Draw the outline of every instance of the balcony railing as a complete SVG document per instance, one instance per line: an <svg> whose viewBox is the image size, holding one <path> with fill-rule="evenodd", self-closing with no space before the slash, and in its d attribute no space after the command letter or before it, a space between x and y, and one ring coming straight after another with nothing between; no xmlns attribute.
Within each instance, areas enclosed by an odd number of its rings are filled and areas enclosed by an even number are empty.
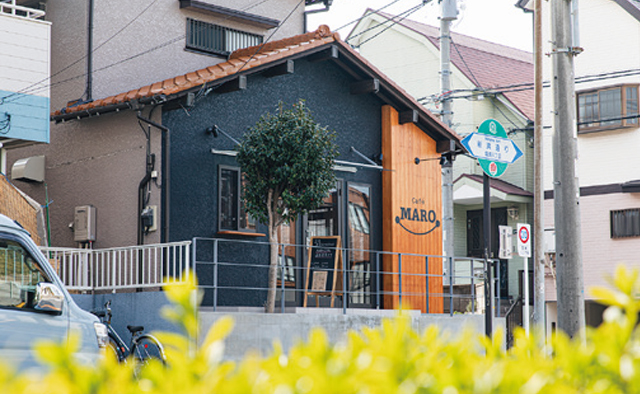
<svg viewBox="0 0 640 394"><path fill-rule="evenodd" d="M22 6L16 4L16 0L2 0L0 3L0 14L5 14L14 16L23 17L29 19L37 19L44 18L46 11L34 9Z"/></svg>
<svg viewBox="0 0 640 394"><path fill-rule="evenodd" d="M67 288L76 291L110 291L126 289L160 288L165 282L165 278L169 276L180 282L184 279L184 275L191 272L190 240L182 242L103 249L84 249L49 247L41 247L41 251L47 257Z"/></svg>

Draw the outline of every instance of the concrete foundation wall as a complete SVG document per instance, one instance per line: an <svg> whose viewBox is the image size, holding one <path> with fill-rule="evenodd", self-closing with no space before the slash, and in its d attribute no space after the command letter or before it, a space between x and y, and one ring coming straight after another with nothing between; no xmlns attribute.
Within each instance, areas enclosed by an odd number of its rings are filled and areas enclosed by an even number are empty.
<svg viewBox="0 0 640 394"><path fill-rule="evenodd" d="M398 311L383 310L349 309L344 315L342 309L318 308L290 308L284 313L265 314L261 312L263 308L243 307L214 311L200 310L200 341L204 340L208 331L218 319L224 316L231 316L235 323L233 330L225 342L224 359L237 361L243 358L247 352L258 352L263 355L269 354L273 348L274 341L279 341L286 353L299 341L306 341L312 329L318 327L323 328L327 334L330 342L335 344L345 339L350 330L360 330L365 327L374 328L380 326L384 318L394 318ZM143 292L89 295L73 295L74 300L85 310L101 309L107 300L111 300L113 316L112 325L127 343L130 338L126 325L143 325L146 332L161 331L178 332L178 328L162 319L161 310L168 302L163 292ZM467 328L479 334L484 333L484 315L459 314L452 316L442 314L421 314L417 311L408 311L413 329L421 332L431 325L436 325L442 330L454 337ZM504 318L495 318L494 329L506 327Z"/></svg>
<svg viewBox="0 0 640 394"><path fill-rule="evenodd" d="M385 318L392 318L397 315L397 311L381 310L347 310L347 314L343 314L341 309L309 308L295 308L294 313L276 314L267 314L255 312L201 312L200 318L201 330L200 341L204 340L208 329L220 318L229 315L233 317L235 324L234 329L225 342L225 359L238 361L249 352L257 352L264 356L272 351L274 341L280 341L285 354L299 341L306 341L312 329L318 327L323 328L327 334L330 342L334 344L346 339L349 331L360 330L365 327L375 328L380 326ZM469 329L478 334L484 333L484 315L461 315L421 314L417 311L409 311L412 328L421 333L431 325L436 325L443 331L448 333L453 337L462 333L465 328ZM494 329L500 327L504 330L505 318L497 318L494 322Z"/></svg>

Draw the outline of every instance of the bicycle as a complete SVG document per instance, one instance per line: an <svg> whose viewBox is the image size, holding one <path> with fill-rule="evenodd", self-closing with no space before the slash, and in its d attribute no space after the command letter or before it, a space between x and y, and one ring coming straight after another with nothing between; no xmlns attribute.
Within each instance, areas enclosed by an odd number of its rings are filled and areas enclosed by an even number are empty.
<svg viewBox="0 0 640 394"><path fill-rule="evenodd" d="M108 332L109 342L107 346L107 352L113 355L120 362L126 362L131 357L138 363L143 364L147 364L149 360L156 359L165 364L166 358L162 344L153 335L144 333L144 326L137 326L127 325L127 328L131 334L131 340L129 344L125 343L112 326L111 323L112 314L110 300L105 303L104 310L91 311L92 313L101 319L102 323L106 325Z"/></svg>

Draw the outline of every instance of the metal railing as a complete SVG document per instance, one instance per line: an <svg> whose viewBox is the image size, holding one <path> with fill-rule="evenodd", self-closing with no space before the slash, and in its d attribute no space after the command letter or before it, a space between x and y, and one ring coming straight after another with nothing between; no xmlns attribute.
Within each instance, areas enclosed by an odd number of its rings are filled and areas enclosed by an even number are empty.
<svg viewBox="0 0 640 394"><path fill-rule="evenodd" d="M45 14L45 11L26 7L22 6L16 4L16 0L2 0L0 3L0 14L5 14L22 17L29 19L37 19L44 18Z"/></svg>
<svg viewBox="0 0 640 394"><path fill-rule="evenodd" d="M340 248L345 268L341 271L331 269L332 275L341 275L341 284L337 297L345 314L347 308L359 308L382 309L385 298L401 305L423 305L427 313L484 313L485 304L484 283L487 265L483 259L437 256L355 249ZM262 306L268 289L267 277L269 266L269 242L223 239L193 238L192 264L197 274L200 286L205 292L205 305L216 309L220 307ZM307 283L307 252L311 246L279 243L278 277L276 289L277 307L283 313L287 307L301 305ZM494 300L495 310L499 311L500 300L497 296ZM329 297L323 295L324 305L328 305ZM494 290L498 279L492 279ZM433 306L438 306L437 310L429 310ZM494 265L495 261L490 259L489 264ZM382 267L394 267L387 271ZM384 286L382 282L394 284ZM301 265L295 261L305 261Z"/></svg>
<svg viewBox="0 0 640 394"><path fill-rule="evenodd" d="M519 295L516 300L511 305L509 309L505 315L506 321L506 347L507 349L511 348L514 344L514 333L517 327L522 327L523 323L522 306L522 299Z"/></svg>
<svg viewBox="0 0 640 394"><path fill-rule="evenodd" d="M102 249L85 249L50 247L40 247L41 251L48 259L68 289L78 291L97 291L125 289L137 289L161 287L165 282L165 278L169 276L178 281L182 281L185 274L191 273L191 241L171 243Z"/></svg>

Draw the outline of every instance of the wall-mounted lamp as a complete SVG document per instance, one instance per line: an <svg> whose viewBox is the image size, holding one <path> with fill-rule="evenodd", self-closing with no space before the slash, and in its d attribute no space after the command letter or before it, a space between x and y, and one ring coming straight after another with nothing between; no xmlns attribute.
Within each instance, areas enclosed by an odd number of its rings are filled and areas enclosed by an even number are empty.
<svg viewBox="0 0 640 394"><path fill-rule="evenodd" d="M220 128L216 125L213 125L213 126L206 129L206 133L212 134L216 139L220 134L224 136L230 140L236 145L240 145L239 141L234 138L229 134Z"/></svg>
<svg viewBox="0 0 640 394"><path fill-rule="evenodd" d="M519 211L518 207L514 206L512 206L507 208L507 213L510 218L514 220L518 220L519 218Z"/></svg>

